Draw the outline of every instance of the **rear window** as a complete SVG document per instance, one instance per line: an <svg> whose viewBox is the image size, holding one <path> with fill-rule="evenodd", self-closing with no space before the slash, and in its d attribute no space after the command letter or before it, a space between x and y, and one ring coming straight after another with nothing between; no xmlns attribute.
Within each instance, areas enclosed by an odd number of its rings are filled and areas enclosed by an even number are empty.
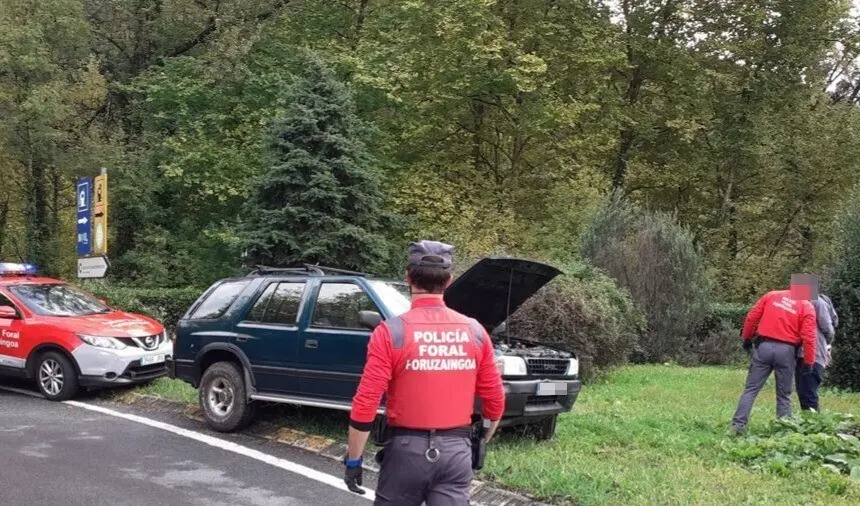
<svg viewBox="0 0 860 506"><path fill-rule="evenodd" d="M226 281L216 287L197 308L191 315L189 319L211 319L220 318L229 308L247 285L250 280L236 280L234 281Z"/></svg>

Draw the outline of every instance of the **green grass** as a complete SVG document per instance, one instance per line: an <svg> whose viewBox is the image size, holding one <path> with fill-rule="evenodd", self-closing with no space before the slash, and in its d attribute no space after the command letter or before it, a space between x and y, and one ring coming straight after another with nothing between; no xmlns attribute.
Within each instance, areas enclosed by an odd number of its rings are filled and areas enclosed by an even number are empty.
<svg viewBox="0 0 860 506"><path fill-rule="evenodd" d="M585 386L572 412L560 417L556 438L549 442L535 442L504 436L492 444L484 471L486 476L501 485L571 504L860 504L860 487L843 477L823 473L797 472L784 477L748 470L733 462L725 450L737 442L726 434L743 384L746 371L726 368L686 368L667 366L630 366L614 372L599 384ZM775 416L775 394L772 378L757 399L748 428L749 435L763 430L766 422ZM822 390L822 409L860 414L860 394L833 393Z"/></svg>
<svg viewBox="0 0 860 506"><path fill-rule="evenodd" d="M738 443L726 433L744 381L745 371L732 368L686 368L671 366L629 366L608 374L600 383L586 385L572 411L560 417L555 440L540 443L503 433L490 444L486 465L479 477L510 489L523 491L559 504L597 505L602 504L634 505L643 504L818 504L837 505L860 504L860 486L846 478L825 473L791 472L785 476L747 469L732 460L727 450ZM261 410L260 418L331 437L343 438L346 432L346 414L310 408L277 406ZM163 379L136 391L195 404L197 391L182 382ZM758 434L775 415L773 376L757 400L747 432ZM822 409L860 415L860 394L821 390Z"/></svg>

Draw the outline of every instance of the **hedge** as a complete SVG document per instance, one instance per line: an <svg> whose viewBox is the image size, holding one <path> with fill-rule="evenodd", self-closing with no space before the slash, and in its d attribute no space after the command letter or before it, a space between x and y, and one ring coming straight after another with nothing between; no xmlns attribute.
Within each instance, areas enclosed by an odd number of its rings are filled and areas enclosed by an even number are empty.
<svg viewBox="0 0 860 506"><path fill-rule="evenodd" d="M180 318L206 289L195 288L146 289L124 286L111 285L102 283L88 283L80 286L98 297L105 299L110 306L129 312L143 314L159 320L172 332Z"/></svg>
<svg viewBox="0 0 860 506"><path fill-rule="evenodd" d="M685 365L722 365L742 362L744 357L740 340L740 334L743 323L749 310L748 306L740 304L722 303L710 304L706 316L695 329L692 335L685 340L684 347L678 358L679 362Z"/></svg>

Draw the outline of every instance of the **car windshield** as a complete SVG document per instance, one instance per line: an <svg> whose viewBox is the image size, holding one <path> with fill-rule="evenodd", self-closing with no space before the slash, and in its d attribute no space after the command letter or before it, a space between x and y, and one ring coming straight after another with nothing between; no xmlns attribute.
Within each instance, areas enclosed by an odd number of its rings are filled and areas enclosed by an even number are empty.
<svg viewBox="0 0 860 506"><path fill-rule="evenodd" d="M10 287L11 291L31 310L40 315L47 316L80 316L110 312L110 309L92 296L66 284L23 284Z"/></svg>
<svg viewBox="0 0 860 506"><path fill-rule="evenodd" d="M411 307L410 294L408 286L403 283L374 280L370 282L383 304L394 316L398 316L408 311Z"/></svg>

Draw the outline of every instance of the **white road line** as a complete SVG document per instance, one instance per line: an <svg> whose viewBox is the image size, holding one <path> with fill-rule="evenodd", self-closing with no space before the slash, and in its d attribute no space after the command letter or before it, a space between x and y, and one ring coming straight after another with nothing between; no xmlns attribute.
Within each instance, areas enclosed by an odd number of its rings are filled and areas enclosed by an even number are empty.
<svg viewBox="0 0 860 506"><path fill-rule="evenodd" d="M135 415L120 412L99 406L84 403L76 401L64 401L63 403L72 406L131 421L159 429L221 449L251 458L347 492L374 502L376 493L365 486L366 494L361 496L350 492L343 480L326 473L283 459L228 441L158 421ZM0 389L35 397L43 397L38 394L24 390L0 385Z"/></svg>

